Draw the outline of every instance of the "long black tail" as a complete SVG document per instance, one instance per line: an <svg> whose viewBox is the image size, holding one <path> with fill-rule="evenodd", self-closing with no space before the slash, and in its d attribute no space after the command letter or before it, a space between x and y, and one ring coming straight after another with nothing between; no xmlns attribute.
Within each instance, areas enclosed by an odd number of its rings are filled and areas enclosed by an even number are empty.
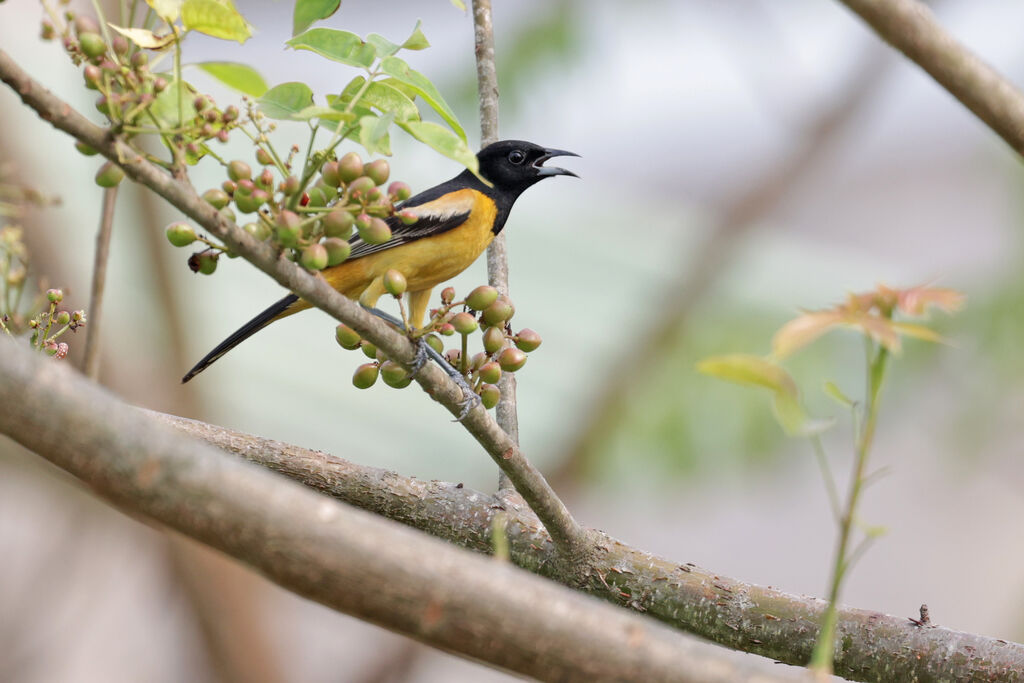
<svg viewBox="0 0 1024 683"><path fill-rule="evenodd" d="M300 298L293 294L289 294L266 309L228 337L198 362L182 379L182 383L185 383L204 370L232 349L266 326Z"/></svg>

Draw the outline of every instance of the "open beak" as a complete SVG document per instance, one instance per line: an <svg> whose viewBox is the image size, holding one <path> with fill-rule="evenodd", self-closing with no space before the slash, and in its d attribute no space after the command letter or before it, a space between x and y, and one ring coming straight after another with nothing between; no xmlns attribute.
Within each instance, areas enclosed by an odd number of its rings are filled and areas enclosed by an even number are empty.
<svg viewBox="0 0 1024 683"><path fill-rule="evenodd" d="M545 149L543 154L533 165L538 171L538 175L542 177L561 175L579 177L578 175L566 169L557 167L547 167L543 166L544 162L554 157L561 156L568 156L579 157L579 155L569 151L553 149Z"/></svg>

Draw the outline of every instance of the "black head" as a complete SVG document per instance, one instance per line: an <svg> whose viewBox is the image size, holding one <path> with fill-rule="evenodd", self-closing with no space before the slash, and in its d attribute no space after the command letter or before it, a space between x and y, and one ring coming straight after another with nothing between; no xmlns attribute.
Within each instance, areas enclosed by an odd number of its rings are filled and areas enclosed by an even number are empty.
<svg viewBox="0 0 1024 683"><path fill-rule="evenodd" d="M543 166L544 162L556 156L579 156L569 151L545 148L529 142L513 140L495 142L478 152L480 174L495 185L496 189L509 193L515 196L537 182L547 177L562 175L577 177L574 173L563 168Z"/></svg>

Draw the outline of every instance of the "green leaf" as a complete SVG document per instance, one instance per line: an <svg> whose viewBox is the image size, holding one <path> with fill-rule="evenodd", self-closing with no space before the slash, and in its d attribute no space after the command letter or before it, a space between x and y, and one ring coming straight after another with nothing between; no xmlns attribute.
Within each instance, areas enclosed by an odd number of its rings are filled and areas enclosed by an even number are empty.
<svg viewBox="0 0 1024 683"><path fill-rule="evenodd" d="M379 154L390 155L390 140L388 134L388 130L395 117L393 112L389 112L379 117L372 115L364 116L360 119L359 136L360 142L370 154Z"/></svg>
<svg viewBox="0 0 1024 683"><path fill-rule="evenodd" d="M468 10L463 0L451 0L451 4L457 8L463 11Z"/></svg>
<svg viewBox="0 0 1024 683"><path fill-rule="evenodd" d="M178 84L169 74L164 76L168 81L168 86L161 93L157 94L149 110L161 125L170 128L176 128L184 125L179 118L178 95ZM184 122L190 122L197 114L193 102L196 91L189 83L183 82L184 89L183 106Z"/></svg>
<svg viewBox="0 0 1024 683"><path fill-rule="evenodd" d="M332 107L326 107L314 105L305 108L290 117L296 120L307 120L315 118L322 120L337 121L337 122L354 120L357 116L353 113L340 111Z"/></svg>
<svg viewBox="0 0 1024 683"><path fill-rule="evenodd" d="M418 121L420 117L418 109L412 100L400 91L386 84L379 82L372 82L367 88L361 99L361 103L375 107L383 113L392 112L395 120L400 122L409 121Z"/></svg>
<svg viewBox="0 0 1024 683"><path fill-rule="evenodd" d="M823 432L832 427L835 422L833 418L821 419L813 419L808 416L800 404L798 397L784 392L777 392L774 397L773 404L773 414L778 422L788 436L811 436Z"/></svg>
<svg viewBox="0 0 1024 683"><path fill-rule="evenodd" d="M846 396L836 384L831 381L827 381L824 385L823 390L826 395L832 398L845 407L851 408L856 405L855 401Z"/></svg>
<svg viewBox="0 0 1024 683"><path fill-rule="evenodd" d="M257 98L263 96L269 88L262 76L254 69L246 64L231 62L204 62L199 64L200 68L230 87Z"/></svg>
<svg viewBox="0 0 1024 683"><path fill-rule="evenodd" d="M144 49L159 50L173 43L174 39L173 33L159 36L149 30L138 28L122 28L108 22L109 26L116 31L130 40L136 45Z"/></svg>
<svg viewBox="0 0 1024 683"><path fill-rule="evenodd" d="M213 37L244 43L251 35L251 28L235 7L231 0L185 0L181 8L181 18L185 27Z"/></svg>
<svg viewBox="0 0 1024 683"><path fill-rule="evenodd" d="M182 0L146 0L147 4L153 9L155 13L169 25L174 23L181 14Z"/></svg>
<svg viewBox="0 0 1024 683"><path fill-rule="evenodd" d="M404 121L397 124L415 138L426 144L440 153L460 163L477 175L479 173L478 160L476 155L468 146L465 140L446 128L434 122L412 121Z"/></svg>
<svg viewBox="0 0 1024 683"><path fill-rule="evenodd" d="M401 92L411 100L415 100L419 92L414 88L405 83L394 78L387 78L375 82L387 85Z"/></svg>
<svg viewBox="0 0 1024 683"><path fill-rule="evenodd" d="M377 55L382 56L387 56L392 55L399 51L403 47L384 38L378 34L372 33L366 36L366 42L372 45L375 49Z"/></svg>
<svg viewBox="0 0 1024 683"><path fill-rule="evenodd" d="M349 104L366 81L366 78L362 76L355 76L345 87L340 95L328 95L327 100L330 107L340 110L345 110Z"/></svg>
<svg viewBox="0 0 1024 683"><path fill-rule="evenodd" d="M421 30L421 21L417 21L417 23L412 34L406 40L401 46L402 49L411 50L421 50L430 47L430 44L426 37Z"/></svg>
<svg viewBox="0 0 1024 683"><path fill-rule="evenodd" d="M266 116L276 119L291 119L297 114L313 104L313 94L310 88L303 83L295 82L290 82L275 86L269 90L257 100L258 107Z"/></svg>
<svg viewBox="0 0 1024 683"><path fill-rule="evenodd" d="M365 68L370 66L376 57L375 47L351 32L324 28L313 28L289 40L286 44L295 49L310 50L331 60L350 65Z"/></svg>
<svg viewBox="0 0 1024 683"><path fill-rule="evenodd" d="M424 76L410 67L404 60L393 56L383 57L380 63L381 69L386 74L411 87L430 106L440 115L462 141L466 143L466 135L455 115L434 85Z"/></svg>
<svg viewBox="0 0 1024 683"><path fill-rule="evenodd" d="M336 12L340 5L340 0L296 0L293 16L293 23L292 36L296 36L317 21L328 18Z"/></svg>

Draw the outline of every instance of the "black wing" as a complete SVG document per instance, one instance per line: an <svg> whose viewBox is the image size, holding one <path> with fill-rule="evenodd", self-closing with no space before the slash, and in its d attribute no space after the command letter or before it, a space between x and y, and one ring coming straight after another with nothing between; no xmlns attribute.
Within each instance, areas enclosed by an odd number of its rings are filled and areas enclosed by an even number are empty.
<svg viewBox="0 0 1024 683"><path fill-rule="evenodd" d="M392 238L383 244L370 244L363 241L358 235L354 235L349 241L352 248L348 261L374 253L389 249L423 238L441 234L453 229L464 223L470 214L470 210L446 215L429 214L425 213L414 223L410 225L404 225L395 215L384 219L392 230Z"/></svg>

